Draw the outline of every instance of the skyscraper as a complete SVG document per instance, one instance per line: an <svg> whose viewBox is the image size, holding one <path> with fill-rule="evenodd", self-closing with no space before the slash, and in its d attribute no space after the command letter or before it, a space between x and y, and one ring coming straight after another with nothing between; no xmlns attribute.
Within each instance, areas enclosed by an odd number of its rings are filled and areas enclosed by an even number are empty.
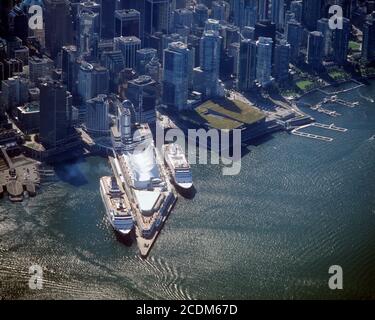
<svg viewBox="0 0 375 320"><path fill-rule="evenodd" d="M372 13L367 20L364 25L363 30L363 37L362 54L362 58L366 61L370 62L375 60L375 13Z"/></svg>
<svg viewBox="0 0 375 320"><path fill-rule="evenodd" d="M306 63L314 70L318 70L320 69L322 64L323 50L324 38L321 32L317 31L314 31L309 33L308 38L308 45L307 50Z"/></svg>
<svg viewBox="0 0 375 320"><path fill-rule="evenodd" d="M81 99L81 103L86 104L86 101L95 97L100 94L107 94L109 85L109 74L107 69L99 65L93 65L86 62L82 62L79 68L78 75L78 93Z"/></svg>
<svg viewBox="0 0 375 320"><path fill-rule="evenodd" d="M119 37L124 36L122 37L134 36L140 39L141 35L141 21L140 12L133 9L128 9L124 10L115 10L115 32L114 36Z"/></svg>
<svg viewBox="0 0 375 320"><path fill-rule="evenodd" d="M86 102L87 109L86 112L85 126L87 131L94 135L105 135L109 133L109 102L106 95L99 95L91 99Z"/></svg>
<svg viewBox="0 0 375 320"><path fill-rule="evenodd" d="M190 50L188 49L187 45L181 42L174 42L168 45L170 46L164 50L164 63L163 86L163 103L168 106L173 108L178 111L181 110L186 109L187 105L189 81L188 76L191 72L191 67L192 67Z"/></svg>
<svg viewBox="0 0 375 320"><path fill-rule="evenodd" d="M289 44L290 42L291 48L291 61L294 63L298 63L300 56L303 32L303 28L300 23L295 20L293 20L288 23L287 30L287 40Z"/></svg>
<svg viewBox="0 0 375 320"><path fill-rule="evenodd" d="M327 18L323 18L318 21L317 27L317 31L321 32L323 36L324 40L323 41L323 56L326 57L331 57L332 55L333 50L332 37L332 31L330 27L329 26L329 21Z"/></svg>
<svg viewBox="0 0 375 320"><path fill-rule="evenodd" d="M9 35L16 36L25 41L28 36L28 17L26 13L18 6L14 6L13 8L8 15L9 31Z"/></svg>
<svg viewBox="0 0 375 320"><path fill-rule="evenodd" d="M94 42L99 36L99 30L97 29L99 18L99 14L87 10L83 10L79 15L78 20L79 18L79 50L81 54L89 54L93 46Z"/></svg>
<svg viewBox="0 0 375 320"><path fill-rule="evenodd" d="M139 49L141 49L141 40L138 38L134 36L129 36L131 37L118 37L114 38L115 51L116 50L121 51L122 54L124 59L125 68L130 68L135 69L136 65L136 54Z"/></svg>
<svg viewBox="0 0 375 320"><path fill-rule="evenodd" d="M135 122L142 123L155 123L156 119L156 108L158 101L158 91L156 82L149 76L141 76L136 79L132 80L128 82L128 86L126 94L127 98L131 101L134 107L135 117Z"/></svg>
<svg viewBox="0 0 375 320"><path fill-rule="evenodd" d="M343 65L346 63L347 59L349 44L350 35L351 29L351 25L350 20L346 18L342 18L343 25L343 29L336 29L332 31L333 35L333 53L335 61L338 65Z"/></svg>
<svg viewBox="0 0 375 320"><path fill-rule="evenodd" d="M275 47L275 53L274 72L274 76L277 82L282 85L285 82L289 79L289 67L291 52L291 47L289 43L285 40L281 40Z"/></svg>
<svg viewBox="0 0 375 320"><path fill-rule="evenodd" d="M311 31L315 31L317 26L317 21L322 17L321 13L322 9L322 4L323 0L303 0L303 11L302 16L303 24Z"/></svg>
<svg viewBox="0 0 375 320"><path fill-rule="evenodd" d="M75 90L73 89L74 85L75 73L75 65L78 55L76 46L64 46L62 49L62 82L67 86L67 90L73 94Z"/></svg>
<svg viewBox="0 0 375 320"><path fill-rule="evenodd" d="M35 56L31 56L29 60L29 78L31 82L37 83L38 79L42 77L45 77L51 75L53 67L54 67L53 61L47 57L40 58Z"/></svg>
<svg viewBox="0 0 375 320"><path fill-rule="evenodd" d="M146 73L146 65L155 57L157 57L157 50L152 48L146 48L138 50L137 49L136 56L136 71L141 75L145 75Z"/></svg>
<svg viewBox="0 0 375 320"><path fill-rule="evenodd" d="M285 0L271 0L271 18L272 22L276 24L277 29L281 29L284 27L285 9Z"/></svg>
<svg viewBox="0 0 375 320"><path fill-rule="evenodd" d="M100 26L101 20L100 16L101 12L101 8L100 4L94 1L90 0L85 0L87 1L81 2L79 3L78 12L79 15L83 12L90 12L96 14L97 18L96 20L95 18L94 32L100 35L101 29L101 24Z"/></svg>
<svg viewBox="0 0 375 320"><path fill-rule="evenodd" d="M113 38L114 34L114 14L116 9L120 9L119 7L119 3L118 1L110 0L100 0L101 9L100 18L101 31L100 35L101 39L109 39Z"/></svg>
<svg viewBox="0 0 375 320"><path fill-rule="evenodd" d="M303 7L302 1L292 1L290 5L290 10L293 14L294 12L294 17L298 22L302 23Z"/></svg>
<svg viewBox="0 0 375 320"><path fill-rule="evenodd" d="M202 39L201 37L200 52L200 66L202 71L204 75L205 87L205 91L204 93L206 97L213 97L217 96L219 87L219 73L220 69L221 47L222 38L217 31L208 30L204 32Z"/></svg>
<svg viewBox="0 0 375 320"><path fill-rule="evenodd" d="M230 7L228 2L223 0L212 1L211 13L211 17L214 19L219 20L228 21L230 11Z"/></svg>
<svg viewBox="0 0 375 320"><path fill-rule="evenodd" d="M66 87L59 82L47 81L41 85L40 90L40 140L46 149L53 148L61 144L70 136L72 128L71 124L72 116L72 97L69 92L66 91Z"/></svg>
<svg viewBox="0 0 375 320"><path fill-rule="evenodd" d="M238 88L242 91L246 91L250 89L254 86L256 78L256 69L257 53L257 49L256 42L252 40L248 39L243 39L240 44L239 60L238 77Z"/></svg>
<svg viewBox="0 0 375 320"><path fill-rule="evenodd" d="M245 3L243 10L242 28L247 26L254 27L255 25L258 21L258 1L256 0L246 0Z"/></svg>
<svg viewBox="0 0 375 320"><path fill-rule="evenodd" d="M271 38L260 37L257 43L257 60L256 77L258 82L262 87L266 87L271 83L272 79L272 62L273 46L273 42Z"/></svg>
<svg viewBox="0 0 375 320"><path fill-rule="evenodd" d="M171 11L172 7L171 6L172 0L145 0L145 36L148 37L152 35L156 32L170 33L169 32L171 15Z"/></svg>
<svg viewBox="0 0 375 320"><path fill-rule="evenodd" d="M269 17L269 1L271 0L258 0L258 14L259 20L267 20Z"/></svg>
<svg viewBox="0 0 375 320"><path fill-rule="evenodd" d="M68 0L45 0L44 3L45 34L46 44L46 48L54 59L60 51L63 46L66 45L72 44L73 40L72 35L72 29L73 25L69 2Z"/></svg>
<svg viewBox="0 0 375 320"><path fill-rule="evenodd" d="M209 11L206 5L205 5L201 3L194 7L194 23L196 27L202 28L205 26L205 22L207 21L209 13L208 13Z"/></svg>

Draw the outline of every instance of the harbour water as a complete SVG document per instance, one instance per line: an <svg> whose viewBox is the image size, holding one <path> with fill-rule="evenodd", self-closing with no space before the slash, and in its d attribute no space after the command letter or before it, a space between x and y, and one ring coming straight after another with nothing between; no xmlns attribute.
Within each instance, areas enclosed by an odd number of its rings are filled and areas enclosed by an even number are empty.
<svg viewBox="0 0 375 320"><path fill-rule="evenodd" d="M4 199L0 200L0 296L4 298L102 298L125 299L246 299L375 298L375 140L371 139L375 132L375 105L368 98L375 98L375 81L369 86L342 94L340 98L361 102L358 107L328 106L340 113L341 117L333 118L305 109L320 122L349 129L345 133L311 127L308 132L335 138L331 143L281 133L247 148L242 160L242 170L240 176L222 177L220 165L197 165L192 168L197 192L193 200L180 198L147 260L140 259L136 244L123 243L117 240L106 218L99 192L99 178L110 173L110 166L105 159L94 157L61 166L56 169L59 180L43 186L39 195L19 204L12 204ZM334 292L328 288L328 267L339 264L344 270L344 290ZM29 290L29 266L39 264L43 269L43 290ZM313 104L322 95L318 93L303 99Z"/></svg>

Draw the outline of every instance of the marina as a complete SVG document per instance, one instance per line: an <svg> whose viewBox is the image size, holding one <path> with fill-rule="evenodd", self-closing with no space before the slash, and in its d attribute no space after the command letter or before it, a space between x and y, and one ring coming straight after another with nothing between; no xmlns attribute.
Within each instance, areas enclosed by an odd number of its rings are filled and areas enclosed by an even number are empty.
<svg viewBox="0 0 375 320"><path fill-rule="evenodd" d="M328 125L324 124L315 122L316 123L312 123L311 126L316 126L314 127L322 128L335 131L343 132L347 132L348 130L349 129L338 127L337 128L334 124Z"/></svg>
<svg viewBox="0 0 375 320"><path fill-rule="evenodd" d="M309 138L318 140L328 142L332 142L333 140L334 139L329 137L313 134L308 133L304 132L297 131L299 130L297 129L296 129L291 132L294 135Z"/></svg>
<svg viewBox="0 0 375 320"><path fill-rule="evenodd" d="M350 82L353 82L355 85L349 88L341 89L334 92L329 92L324 90L324 88L318 89L316 89L320 92L325 94L326 95L337 95L343 93L349 92L355 90L356 90L366 85L354 79L351 79ZM331 87L331 85L330 85L327 87Z"/></svg>
<svg viewBox="0 0 375 320"><path fill-rule="evenodd" d="M334 139L330 137L315 134L303 132L299 130L301 130L310 127L315 127L334 131L341 132L343 133L348 131L348 129L339 127L337 127L333 124L329 125L315 122L310 124L309 124L299 127L296 128L291 131L291 134L298 136L314 139L326 142L332 142Z"/></svg>

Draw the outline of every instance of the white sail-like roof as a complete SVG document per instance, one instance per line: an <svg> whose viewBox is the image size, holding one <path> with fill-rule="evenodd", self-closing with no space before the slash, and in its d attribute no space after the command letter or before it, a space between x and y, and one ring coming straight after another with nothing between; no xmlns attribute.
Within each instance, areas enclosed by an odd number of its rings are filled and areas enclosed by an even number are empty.
<svg viewBox="0 0 375 320"><path fill-rule="evenodd" d="M156 161L154 153L153 146L149 144L143 152L135 152L130 155L130 160L133 173L133 177L135 184L139 183L141 184L145 183L149 183L151 179L156 179L160 178L159 170Z"/></svg>

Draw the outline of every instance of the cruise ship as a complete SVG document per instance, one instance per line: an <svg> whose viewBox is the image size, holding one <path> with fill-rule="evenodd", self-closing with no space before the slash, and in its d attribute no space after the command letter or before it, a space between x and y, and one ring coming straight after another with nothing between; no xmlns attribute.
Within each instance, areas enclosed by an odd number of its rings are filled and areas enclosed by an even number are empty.
<svg viewBox="0 0 375 320"><path fill-rule="evenodd" d="M164 150L164 157L167 164L170 170L173 181L177 187L179 187L181 191L186 191L190 190L193 186L192 175L190 166L180 145L172 143L173 144L168 144L163 146Z"/></svg>
<svg viewBox="0 0 375 320"><path fill-rule="evenodd" d="M105 208L108 219L115 231L119 234L123 236L129 235L134 226L132 214L130 205L124 195L121 191L118 185L115 177L104 176L100 180L100 191Z"/></svg>
<svg viewBox="0 0 375 320"><path fill-rule="evenodd" d="M166 172L163 167L153 143L147 145L143 151L125 152L116 156L112 161L115 174L121 181L129 199L132 203L136 204L136 209L133 213L135 223L142 237L146 239L152 239L162 226L173 205L176 200L173 190L168 180Z"/></svg>

